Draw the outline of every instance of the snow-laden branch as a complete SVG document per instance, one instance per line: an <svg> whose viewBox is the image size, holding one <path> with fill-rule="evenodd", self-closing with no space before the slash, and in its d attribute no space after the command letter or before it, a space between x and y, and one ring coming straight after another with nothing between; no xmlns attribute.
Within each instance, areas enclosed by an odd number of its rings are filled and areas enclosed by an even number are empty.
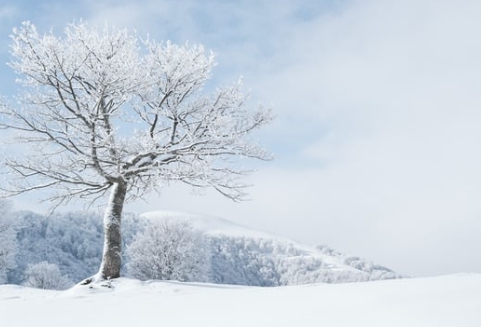
<svg viewBox="0 0 481 327"><path fill-rule="evenodd" d="M17 178L3 188L14 194L41 189L52 189L52 195L47 199L63 202L76 197L96 197L117 183L123 183L128 189L127 199L137 198L172 182L181 182L197 188L209 187L234 200L242 199L245 185L239 179L249 171L228 163L238 156L266 160L271 157L249 138L252 132L270 122L272 118L269 110L262 107L250 109L241 81L226 87L220 87L210 95L202 91L215 65L215 55L199 45L180 45L148 39L140 41L135 33L111 28L95 29L84 23L67 26L63 37L55 36L52 32L41 35L32 23L27 22L13 32L11 51L13 59L9 64L20 76L26 91L18 104L0 107L0 127L16 131L15 140L26 143L30 149L21 157L6 159L5 163Z"/></svg>

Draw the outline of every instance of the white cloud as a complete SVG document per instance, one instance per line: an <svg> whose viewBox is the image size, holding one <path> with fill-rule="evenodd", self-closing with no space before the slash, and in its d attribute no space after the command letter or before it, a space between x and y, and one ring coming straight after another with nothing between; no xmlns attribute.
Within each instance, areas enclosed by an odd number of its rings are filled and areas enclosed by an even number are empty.
<svg viewBox="0 0 481 327"><path fill-rule="evenodd" d="M316 219L297 219L298 223L312 226L306 229L329 230L333 235L324 237L346 249L355 252L356 248L370 257L382 257L388 261L389 253L414 256L417 249L430 249L417 253L418 257L406 258L403 266L408 273L431 273L442 266L445 271L456 271L454 265L417 266L408 262L421 261L418 256L429 253L439 257L464 243L464 251L478 252L481 248L470 229L481 230L481 224L477 219L481 214L480 198L481 156L479 149L481 115L479 94L481 65L479 61L481 42L477 36L481 23L475 15L481 8L477 1L450 2L446 1L359 1L338 16L324 17L298 30L292 45L298 52L297 60L261 82L259 87L273 85L270 91L282 113L282 129L292 129L307 143L297 150L307 163L318 159L319 168L316 176L299 176L306 184L318 184L307 189L299 188L300 182L285 185L286 190L297 188L301 192L313 192L308 195L309 210L303 212L307 217L317 213ZM293 120L299 122L317 120L317 129L291 125ZM308 231L304 236L312 240L314 232ZM281 198L278 203L290 203ZM278 177L283 180L288 172ZM319 197L311 200L313 193ZM304 198L299 196L300 204Z"/></svg>
<svg viewBox="0 0 481 327"><path fill-rule="evenodd" d="M0 19L4 20L5 19L10 19L16 14L17 10L15 6L7 4L0 6Z"/></svg>

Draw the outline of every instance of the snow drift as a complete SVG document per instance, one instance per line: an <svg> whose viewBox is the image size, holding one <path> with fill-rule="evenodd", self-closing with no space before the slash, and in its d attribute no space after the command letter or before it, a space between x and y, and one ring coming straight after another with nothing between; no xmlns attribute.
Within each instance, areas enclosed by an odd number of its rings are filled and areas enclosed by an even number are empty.
<svg viewBox="0 0 481 327"><path fill-rule="evenodd" d="M47 291L10 285L0 286L0 311L2 326L71 327L138 326L175 326L179 327L202 326L214 327L219 326L308 326L318 327L323 326L350 327L355 326L384 327L424 327L428 326L443 327L481 327L481 274L460 274L448 276L414 279L403 279L362 283L336 284L317 284L269 288L170 282L143 282L122 278L113 282L113 288L78 286L66 291Z"/></svg>

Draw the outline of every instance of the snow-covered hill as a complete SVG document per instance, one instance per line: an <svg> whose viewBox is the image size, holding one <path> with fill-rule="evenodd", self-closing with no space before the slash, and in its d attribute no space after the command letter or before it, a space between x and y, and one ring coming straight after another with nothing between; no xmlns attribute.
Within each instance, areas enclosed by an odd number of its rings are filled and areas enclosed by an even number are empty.
<svg viewBox="0 0 481 327"><path fill-rule="evenodd" d="M202 326L215 327L234 326L265 327L297 326L314 327L325 326L348 327L357 326L388 327L481 327L481 274L460 274L456 275L416 279L403 279L365 283L334 284L319 284L270 288L170 282L142 282L123 278L113 282L113 288L78 286L66 291L47 291L10 285L0 286L0 314L2 326L71 327L98 327L113 326L117 327L144 326L172 326L181 327Z"/></svg>
<svg viewBox="0 0 481 327"><path fill-rule="evenodd" d="M161 211L142 214L141 218L152 222L166 220L183 220L189 222L193 227L209 236L212 254L212 282L219 283L264 286L292 285L325 282L326 283L352 282L399 278L402 276L385 267L375 264L368 260L343 254L331 249L326 246L311 247L289 239L245 227L221 218L198 215Z"/></svg>
<svg viewBox="0 0 481 327"><path fill-rule="evenodd" d="M363 281L398 278L402 276L386 268L375 264L367 260L342 254L327 247L311 247L285 238L251 229L217 217L169 212L150 212L140 216L126 215L123 220L123 233L125 247L130 244L138 232L144 230L146 226L155 222L170 220L177 221L181 220L186 221L206 236L209 259L208 274L201 279L187 281L206 281L219 284L229 284L259 286L268 286L291 285L324 282L329 283ZM29 212L16 212L15 216L18 246L16 257L16 266L8 272L9 283L20 284L26 279L24 273L28 265L45 262L57 265L63 275L69 278L72 282L79 281L96 273L100 263L103 242L101 216L89 213L68 213L47 217ZM128 262L129 258L125 257L123 262Z"/></svg>

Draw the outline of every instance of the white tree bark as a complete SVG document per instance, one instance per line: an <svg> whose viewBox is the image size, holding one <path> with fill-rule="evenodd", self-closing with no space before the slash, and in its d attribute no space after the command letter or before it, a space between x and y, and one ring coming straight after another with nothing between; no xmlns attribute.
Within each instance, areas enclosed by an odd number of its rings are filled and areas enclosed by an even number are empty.
<svg viewBox="0 0 481 327"><path fill-rule="evenodd" d="M121 226L122 212L127 189L124 182L118 182L120 183L115 183L111 189L111 194L104 215L104 244L102 262L97 276L102 280L116 278L120 277L121 259L121 247L122 243L121 232Z"/></svg>

